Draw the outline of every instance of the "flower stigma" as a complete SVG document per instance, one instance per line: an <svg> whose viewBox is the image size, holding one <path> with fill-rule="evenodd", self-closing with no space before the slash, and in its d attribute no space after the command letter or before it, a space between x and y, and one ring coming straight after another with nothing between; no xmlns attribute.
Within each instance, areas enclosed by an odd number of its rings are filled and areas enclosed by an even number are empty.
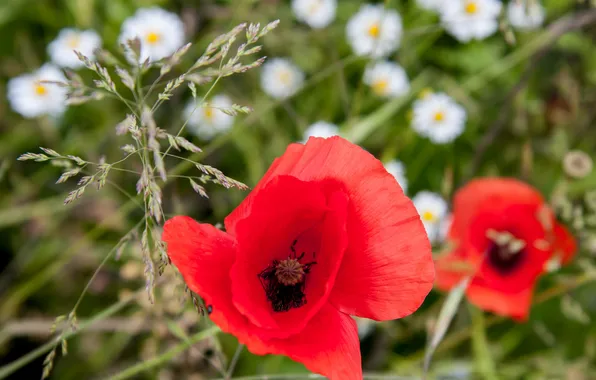
<svg viewBox="0 0 596 380"><path fill-rule="evenodd" d="M294 285L300 282L304 277L304 269L302 264L298 260L289 258L279 262L276 268L275 274L279 282L286 286L290 285Z"/></svg>
<svg viewBox="0 0 596 380"><path fill-rule="evenodd" d="M293 308L298 308L306 304L305 287L306 276L310 271L312 265L316 264L315 260L304 264L300 262L305 256L304 252L298 257L295 248L297 241L296 239L292 244L290 248L292 252L289 257L283 260L273 260L271 264L258 274L259 279L265 291L268 300L274 312L286 312Z"/></svg>
<svg viewBox="0 0 596 380"><path fill-rule="evenodd" d="M518 265L525 255L526 242L524 240L518 239L509 232L500 232L490 229L489 229L486 234L491 243L487 251L487 259L491 266L504 274L506 274L514 270Z"/></svg>

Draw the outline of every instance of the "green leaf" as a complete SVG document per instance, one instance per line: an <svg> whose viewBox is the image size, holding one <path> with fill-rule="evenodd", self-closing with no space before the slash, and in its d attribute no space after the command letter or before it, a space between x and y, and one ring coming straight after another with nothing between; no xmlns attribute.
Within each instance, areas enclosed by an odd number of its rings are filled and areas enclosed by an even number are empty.
<svg viewBox="0 0 596 380"><path fill-rule="evenodd" d="M466 277L456 286L449 293L440 311L437 322L435 326L433 335L425 352L423 370L424 374L427 374L433 354L436 349L443 338L451 322L457 311L459 305L468 286L471 279L470 277Z"/></svg>

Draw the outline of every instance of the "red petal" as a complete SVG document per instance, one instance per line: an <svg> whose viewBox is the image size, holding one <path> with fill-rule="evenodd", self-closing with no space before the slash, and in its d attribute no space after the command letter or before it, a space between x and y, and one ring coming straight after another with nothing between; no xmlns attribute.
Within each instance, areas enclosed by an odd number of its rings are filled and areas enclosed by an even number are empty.
<svg viewBox="0 0 596 380"><path fill-rule="evenodd" d="M473 304L484 310L490 311L500 315L509 317L521 321L527 320L531 306L532 292L532 287L525 288L516 293L504 293L484 286L479 280L475 279L470 285L466 293L469 301Z"/></svg>
<svg viewBox="0 0 596 380"><path fill-rule="evenodd" d="M236 224L241 220L248 216L253 205L254 197L271 179L280 174L286 174L291 170L293 166L300 158L304 149L304 145L300 144L290 144L287 148L283 156L274 160L268 170L260 181L239 206L235 209L225 218L224 222L227 232L234 236L236 233Z"/></svg>
<svg viewBox="0 0 596 380"><path fill-rule="evenodd" d="M459 283L466 276L473 275L477 269L470 261L467 256L467 251L461 246L457 246L454 251L443 255L436 260L436 284L439 289L447 291Z"/></svg>
<svg viewBox="0 0 596 380"><path fill-rule="evenodd" d="M328 303L315 316L302 332L287 339L266 341L265 344L267 352L286 355L294 360L302 363L311 371L322 374L332 380L363 380L361 361L360 348L356 322L349 316L340 312Z"/></svg>
<svg viewBox="0 0 596 380"><path fill-rule="evenodd" d="M491 229L498 231L507 231L511 233L517 238L523 240L526 244L520 261L514 269L505 274L492 267L489 260L483 260L476 277L481 277L488 287L510 293L519 291L531 285L544 270L544 266L552 255L552 250L548 245L544 246L539 242L545 242L548 233L544 226L538 219L536 215L541 206L521 204L516 203L500 211L485 212L480 210L469 226L469 240L463 243L470 261L485 258L487 252L493 243L487 236L487 231Z"/></svg>
<svg viewBox="0 0 596 380"><path fill-rule="evenodd" d="M179 270L189 288L203 298L206 304L212 306L211 319L224 330L240 337L247 334L248 327L246 319L236 310L231 301L231 296L229 272L235 259L235 242L229 235L209 224L199 224L190 217L178 216L168 220L165 224L162 240L167 243L167 252L172 262Z"/></svg>
<svg viewBox="0 0 596 380"><path fill-rule="evenodd" d="M540 193L530 186L518 180L507 178L481 178L470 181L455 194L453 204L454 215L452 225L450 231L450 235L456 239L463 238L462 234L464 234L472 223L472 219L477 215L479 211L503 211L503 208L509 207L512 203L541 206L544 202Z"/></svg>
<svg viewBox="0 0 596 380"><path fill-rule="evenodd" d="M311 370L329 377L333 380L362 380L362 375L359 344L356 325L352 318L341 313L329 305L324 306L303 330L300 334L284 339L262 340L258 334L260 330L251 325L246 318L233 306L228 274L235 257L234 241L230 236L208 224L200 224L187 217L180 216L167 221L164 227L163 239L168 245L168 253L173 263L181 272L189 288L202 296L206 303L214 308L209 318L225 331L232 334L252 352L257 355L272 354L282 354L303 363Z"/></svg>
<svg viewBox="0 0 596 380"><path fill-rule="evenodd" d="M252 213L236 225L236 236L238 244L238 257L231 270L233 301L235 306L254 324L268 330L260 333L263 338L281 338L294 334L302 329L326 301L333 284L347 244L346 226L347 198L341 191L333 192L327 200L318 182L304 182L290 176L277 176L253 197ZM306 286L305 291L307 303L302 307L291 309L286 312L274 312L267 298L258 275L274 261L287 259L292 254L291 247L294 241L298 241L295 247L298 256L303 252L307 255L300 262L316 262L306 276Z"/></svg>
<svg viewBox="0 0 596 380"><path fill-rule="evenodd" d="M292 175L304 181L322 181L341 185L349 196L348 231L350 241L331 296L332 302L343 312L377 320L390 320L408 315L417 309L431 289L434 276L434 269L429 241L416 209L392 176L385 169L380 161L364 150L340 137L325 138L310 138L306 145L291 145L286 152L272 167L258 186L280 174ZM228 231L234 229L239 219L245 217L254 199L250 196L239 209L225 220Z"/></svg>
<svg viewBox="0 0 596 380"><path fill-rule="evenodd" d="M577 247L575 239L569 232L565 227L557 223L554 228L555 242L553 252L560 255L562 264L566 264L570 262L576 253Z"/></svg>

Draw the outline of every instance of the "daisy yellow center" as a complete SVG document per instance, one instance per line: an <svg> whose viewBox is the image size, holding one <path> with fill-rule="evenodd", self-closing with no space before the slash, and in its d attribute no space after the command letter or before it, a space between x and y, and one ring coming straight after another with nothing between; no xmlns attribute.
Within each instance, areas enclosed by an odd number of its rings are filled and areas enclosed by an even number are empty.
<svg viewBox="0 0 596 380"><path fill-rule="evenodd" d="M422 219L427 222L432 222L436 221L436 216L430 211L424 211L422 215Z"/></svg>
<svg viewBox="0 0 596 380"><path fill-rule="evenodd" d="M445 118L445 113L442 111L437 111L434 115L433 117L434 121L438 122L442 122Z"/></svg>
<svg viewBox="0 0 596 380"><path fill-rule="evenodd" d="M160 34L154 32L150 32L146 35L146 39L149 44L155 44L159 42L161 38Z"/></svg>
<svg viewBox="0 0 596 380"><path fill-rule="evenodd" d="M291 74L290 72L286 70L283 70L279 72L278 77L279 81L283 84L286 85L290 84L291 78Z"/></svg>
<svg viewBox="0 0 596 380"><path fill-rule="evenodd" d="M67 41L67 44L69 48L74 49L78 47L80 43L80 38L78 34L77 34L70 36Z"/></svg>
<svg viewBox="0 0 596 380"><path fill-rule="evenodd" d="M47 93L47 88L43 85L39 83L37 83L34 88L35 92L38 96L45 96Z"/></svg>
<svg viewBox="0 0 596 380"><path fill-rule="evenodd" d="M319 9L321 5L320 1L316 1L312 4L311 4L308 10L308 12L310 15L314 15Z"/></svg>
<svg viewBox="0 0 596 380"><path fill-rule="evenodd" d="M374 92L379 95L383 95L386 94L388 86L388 81L385 79L381 79L374 82L373 81L372 87Z"/></svg>
<svg viewBox="0 0 596 380"><path fill-rule="evenodd" d="M214 109L211 107L205 107L203 111L205 118L209 120L212 120L214 116Z"/></svg>
<svg viewBox="0 0 596 380"><path fill-rule="evenodd" d="M473 1L470 1L465 4L465 12L468 14L476 14L478 11L478 5L477 3Z"/></svg>
<svg viewBox="0 0 596 380"><path fill-rule="evenodd" d="M375 38L379 36L380 30L379 26L376 22L375 24L371 25L368 30L368 34L372 37Z"/></svg>

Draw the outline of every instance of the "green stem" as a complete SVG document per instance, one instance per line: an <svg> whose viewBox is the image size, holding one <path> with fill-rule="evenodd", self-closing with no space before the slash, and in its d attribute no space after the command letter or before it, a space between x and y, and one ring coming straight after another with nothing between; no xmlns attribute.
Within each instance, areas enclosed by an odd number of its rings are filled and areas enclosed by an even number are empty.
<svg viewBox="0 0 596 380"><path fill-rule="evenodd" d="M497 380L495 364L491 355L486 335L486 326L483 311L473 306L469 305L469 308L472 319L472 336L471 334L473 351L478 372L485 380Z"/></svg>
<svg viewBox="0 0 596 380"><path fill-rule="evenodd" d="M188 349L194 344L219 332L219 327L213 326L192 336L160 355L132 366L108 378L110 380L121 380L130 378L148 370L162 365Z"/></svg>
<svg viewBox="0 0 596 380"><path fill-rule="evenodd" d="M391 100L382 106L373 113L350 127L350 130L346 132L346 138L356 144L360 144L363 140L374 132L378 128L386 123L408 103L412 96L420 92L427 84L429 80L427 71L424 71L412 81L409 95Z"/></svg>
<svg viewBox="0 0 596 380"><path fill-rule="evenodd" d="M14 361L0 368L0 379L4 379L6 378L22 367L53 349L57 343L59 345L59 337L54 339ZM135 296L124 299L105 309L91 318L80 323L79 328L75 331L70 330L63 335L62 339L68 339L89 327L99 321L107 318L115 314L121 310L140 294L144 292L144 288L142 291L137 292Z"/></svg>

